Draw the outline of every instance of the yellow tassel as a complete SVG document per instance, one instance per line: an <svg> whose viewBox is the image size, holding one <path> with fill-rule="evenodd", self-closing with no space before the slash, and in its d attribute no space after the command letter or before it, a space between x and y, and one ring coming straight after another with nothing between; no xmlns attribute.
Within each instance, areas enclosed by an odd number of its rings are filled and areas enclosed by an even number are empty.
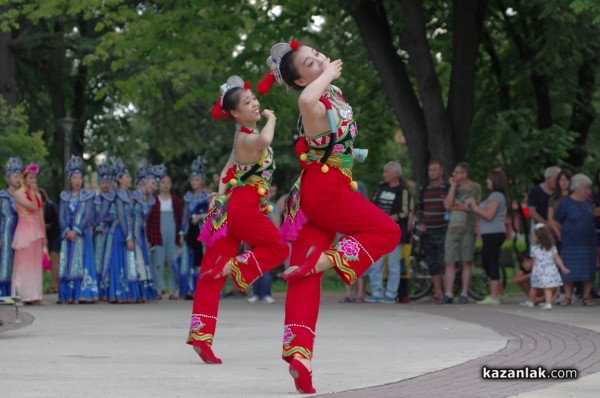
<svg viewBox="0 0 600 398"><path fill-rule="evenodd" d="M305 162L307 159L307 155L306 153L302 153L299 158L300 158L300 160Z"/></svg>
<svg viewBox="0 0 600 398"><path fill-rule="evenodd" d="M325 164L324 164L321 169L321 170L323 173L327 173L329 171L329 167Z"/></svg>
<svg viewBox="0 0 600 398"><path fill-rule="evenodd" d="M263 187L259 187L258 190L258 194L262 196L264 196L266 192L266 191Z"/></svg>
<svg viewBox="0 0 600 398"><path fill-rule="evenodd" d="M350 184L351 189L355 192L358 191L358 183L355 181L351 181Z"/></svg>
<svg viewBox="0 0 600 398"><path fill-rule="evenodd" d="M237 184L237 180L234 178L232 178L229 182L229 183L231 186L235 186Z"/></svg>

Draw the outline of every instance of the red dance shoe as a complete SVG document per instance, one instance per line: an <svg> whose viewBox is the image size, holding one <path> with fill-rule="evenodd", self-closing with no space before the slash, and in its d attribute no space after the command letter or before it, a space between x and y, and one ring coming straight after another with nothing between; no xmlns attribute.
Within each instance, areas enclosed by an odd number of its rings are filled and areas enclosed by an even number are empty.
<svg viewBox="0 0 600 398"><path fill-rule="evenodd" d="M298 268L290 272L284 272L281 277L288 282L298 280L304 277L312 275L316 273L315 267L319 259L321 252L317 250L313 245L309 250L310 253L307 257L302 265L298 266Z"/></svg>
<svg viewBox="0 0 600 398"><path fill-rule="evenodd" d="M222 360L220 358L216 357L209 345L203 342L194 342L193 347L194 351L198 354L203 361L208 364L222 364Z"/></svg>
<svg viewBox="0 0 600 398"><path fill-rule="evenodd" d="M306 394L316 393L316 389L312 386L312 373L305 367L303 363L298 360L294 358L291 362L289 367L289 371L290 375L294 378L295 385L298 392Z"/></svg>

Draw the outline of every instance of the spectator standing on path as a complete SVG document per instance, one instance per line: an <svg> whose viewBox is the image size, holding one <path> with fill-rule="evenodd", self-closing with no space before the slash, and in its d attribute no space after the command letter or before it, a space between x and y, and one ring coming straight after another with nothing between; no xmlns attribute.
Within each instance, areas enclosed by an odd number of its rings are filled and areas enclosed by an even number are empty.
<svg viewBox="0 0 600 398"><path fill-rule="evenodd" d="M595 221L597 242L596 257L596 261L597 267L600 267L600 169L598 169L595 174L595 177L593 183L593 189L592 193L594 209L594 213Z"/></svg>
<svg viewBox="0 0 600 398"><path fill-rule="evenodd" d="M505 175L502 171L494 170L489 172L486 181L487 188L491 193L485 200L478 205L474 198L467 199L467 206L471 209L473 213L480 217L480 231L483 242L482 253L482 264L490 280L490 295L477 303L480 304L490 304L495 305L500 304L500 297L503 287L500 280L500 253L501 247L506 239L506 229L505 220L507 212L508 196L508 183Z"/></svg>
<svg viewBox="0 0 600 398"><path fill-rule="evenodd" d="M528 208L530 213L531 225L531 233L533 233L533 226L537 223L541 223L546 224L548 219L548 210L550 199L555 187L557 177L561 170L559 167L553 166L547 168L544 173L544 181L531 189L528 195Z"/></svg>
<svg viewBox="0 0 600 398"><path fill-rule="evenodd" d="M179 242L182 248L180 257L177 263L177 269L179 276L179 298L193 299L195 291L196 282L203 256L203 245L198 239L205 218L208 211L211 198L205 188L205 179L206 165L204 160L200 155L192 162L189 182L191 190L186 193L183 198L183 213L179 235Z"/></svg>
<svg viewBox="0 0 600 398"><path fill-rule="evenodd" d="M22 302L37 305L45 304L43 300L42 285L42 269L43 247L47 244L44 219L41 198L37 191L37 177L39 170L38 164L30 163L22 172L20 188L13 193L18 219L12 243L14 251L14 259L11 289L11 296L20 296Z"/></svg>
<svg viewBox="0 0 600 398"><path fill-rule="evenodd" d="M447 231L446 210L444 206L444 200L448 193L449 185L443 181L443 169L441 165L438 161L430 161L428 168L428 172L429 184L420 189L419 208L419 216L420 226L423 231L422 236L427 265L432 278L434 290L434 300L437 301L443 299L442 278L444 267L444 244Z"/></svg>
<svg viewBox="0 0 600 398"><path fill-rule="evenodd" d="M152 252L152 273L158 300L162 297L165 286L164 282L165 264L167 269L168 277L168 292L170 300L178 300L178 276L171 268L171 264L178 256L177 250L180 245L178 239L181 226L183 211L182 201L176 196L171 194L172 183L171 178L167 174L167 168L163 165L152 166L151 171L159 184L159 192L153 205L148 220L147 233Z"/></svg>
<svg viewBox="0 0 600 398"><path fill-rule="evenodd" d="M451 211L449 223L445 241L445 277L444 281L445 289L444 297L437 303L442 304L451 304L453 300L453 291L456 271L455 262L462 262L462 278L461 293L458 304L468 304L467 294L471 278L471 268L474 255L474 247L476 232L476 217L468 206L467 201L472 198L479 202L481 198L481 189L480 185L470 180L470 164L463 162L457 164L449 180L450 186L447 196L444 201L444 205L447 210Z"/></svg>
<svg viewBox="0 0 600 398"><path fill-rule="evenodd" d="M555 288L563 284L559 270L565 275L571 272L565 266L559 255L550 229L545 225L540 223L535 226L534 233L534 241L535 245L531 247L531 256L533 259L533 266L531 274L531 288L529 294L529 300L523 304L530 308L534 306L538 288L543 290L545 302L542 306L542 310L548 310L552 309L551 299Z"/></svg>
<svg viewBox="0 0 600 398"><path fill-rule="evenodd" d="M95 196L93 200L94 214L94 221L93 225L94 235L94 251L96 272L98 276L102 275L107 236L108 229L113 221L116 214L116 208L114 203L116 194L113 189L114 171L109 162L104 162L96 166L97 179L100 190Z"/></svg>
<svg viewBox="0 0 600 398"><path fill-rule="evenodd" d="M130 196L131 200L131 210L132 232L136 269L137 271L133 285L139 293L138 298L139 302L147 302L157 300L157 294L154 284L152 274L152 268L147 236L147 221L156 200L153 194L156 190L157 186L157 178L153 170L145 167L140 167L136 172L137 185L139 188L132 192Z"/></svg>
<svg viewBox="0 0 600 398"><path fill-rule="evenodd" d="M16 227L18 220L18 216L13 196L15 192L19 189L23 167L22 161L18 158L10 158L7 162L4 168L4 174L7 185L6 189L0 190L0 296L10 296L11 292L11 280L13 269L13 264L14 252L11 246Z"/></svg>
<svg viewBox="0 0 600 398"><path fill-rule="evenodd" d="M72 155L65 168L69 186L69 190L61 191L59 205L59 220L61 231L61 244L59 264L59 289L58 296L59 302L72 304L81 302L92 303L99 299L98 279L96 273L92 232L93 218L93 205L94 193L83 188L83 178L84 162L80 156Z"/></svg>
<svg viewBox="0 0 600 398"><path fill-rule="evenodd" d="M569 196L571 192L570 186L572 177L572 173L568 170L561 170L557 176L555 184L554 191L549 199L547 223L554 235L555 239L559 237L559 231L560 227L555 219L556 212L559 204L562 199ZM560 252L559 240L556 240L557 248Z"/></svg>
<svg viewBox="0 0 600 398"><path fill-rule="evenodd" d="M345 297L338 301L341 303L365 303L365 290L366 280L368 277L365 272L360 278L358 278L356 283L350 286L346 285L345 287L346 291ZM363 181L358 181L358 192L362 194L365 198L369 199L367 188ZM335 238L337 240L341 234Z"/></svg>
<svg viewBox="0 0 600 398"><path fill-rule="evenodd" d="M397 162L392 161L385 164L383 172L384 182L380 184L374 198L375 205L379 208L400 226L402 239L408 236L408 220L410 213L410 194L406 186L402 180L402 170L401 165ZM371 295L365 299L366 302L373 303L377 302L386 303L394 303L398 292L400 280L402 241L399 241L393 251L387 254L388 261L387 274L387 283L385 289L383 285L383 257L379 258L367 271L371 286Z"/></svg>
<svg viewBox="0 0 600 398"><path fill-rule="evenodd" d="M575 174L571 181L572 194L560 202L556 216L556 221L560 224L561 256L566 266L571 272L567 275L563 275L565 291L565 296L561 305L571 305L574 282L583 282L583 292L582 301L583 305L591 305L591 290L596 274L596 235L594 215L592 205L588 200L591 181L588 177L582 174Z"/></svg>

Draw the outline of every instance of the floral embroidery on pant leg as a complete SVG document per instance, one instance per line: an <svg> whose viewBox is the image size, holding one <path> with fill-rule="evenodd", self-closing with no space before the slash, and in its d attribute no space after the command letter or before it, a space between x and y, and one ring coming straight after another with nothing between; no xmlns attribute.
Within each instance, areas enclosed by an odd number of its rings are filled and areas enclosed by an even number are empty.
<svg viewBox="0 0 600 398"><path fill-rule="evenodd" d="M251 256L251 252L249 251L247 251L236 257L236 260L241 263L246 264L248 263L248 260Z"/></svg>
<svg viewBox="0 0 600 398"><path fill-rule="evenodd" d="M343 254L345 261L356 261L360 260L358 256L360 251L360 247L356 241L346 238L339 241L337 245L336 250Z"/></svg>
<svg viewBox="0 0 600 398"><path fill-rule="evenodd" d="M284 328L283 345L285 346L289 346L291 342L296 336L297 335L293 334L291 327L286 325Z"/></svg>
<svg viewBox="0 0 600 398"><path fill-rule="evenodd" d="M201 317L197 315L193 315L191 319L191 323L190 327L191 331L196 332L200 331L205 324L201 322Z"/></svg>

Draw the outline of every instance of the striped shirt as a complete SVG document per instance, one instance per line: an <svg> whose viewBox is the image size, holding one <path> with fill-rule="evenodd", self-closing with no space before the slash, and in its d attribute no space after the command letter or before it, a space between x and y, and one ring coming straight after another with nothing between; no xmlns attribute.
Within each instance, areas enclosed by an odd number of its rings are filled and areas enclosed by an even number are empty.
<svg viewBox="0 0 600 398"><path fill-rule="evenodd" d="M444 217L446 210L443 202L449 191L449 185L442 183L441 185L435 186L428 186L421 189L420 201L421 215L421 221L425 224L428 229L439 229L447 226L447 222Z"/></svg>

